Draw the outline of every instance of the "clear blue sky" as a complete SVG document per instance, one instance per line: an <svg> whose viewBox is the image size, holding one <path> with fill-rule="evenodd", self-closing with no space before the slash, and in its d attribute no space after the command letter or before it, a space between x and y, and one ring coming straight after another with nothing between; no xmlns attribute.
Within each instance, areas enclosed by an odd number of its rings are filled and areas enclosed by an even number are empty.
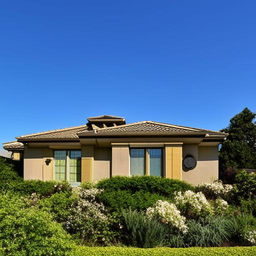
<svg viewBox="0 0 256 256"><path fill-rule="evenodd" d="M227 126L230 118L247 106L254 111L256 106L256 1L211 0L131 0L127 1L113 0L69 0L39 0L13 1L2 1L0 11L0 86L1 90L0 109L1 118L0 133L0 142L10 141L19 135L59 128L80 125L86 122L86 117L107 114L123 116L130 122L145 120L151 120L218 130Z"/></svg>

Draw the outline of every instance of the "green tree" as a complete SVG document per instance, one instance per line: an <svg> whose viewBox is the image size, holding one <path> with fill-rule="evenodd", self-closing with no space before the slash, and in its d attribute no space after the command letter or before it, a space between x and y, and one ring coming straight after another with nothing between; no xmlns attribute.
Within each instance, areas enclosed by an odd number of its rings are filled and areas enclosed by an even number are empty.
<svg viewBox="0 0 256 256"><path fill-rule="evenodd" d="M231 119L228 127L221 131L225 132L229 134L227 138L223 143L220 152L220 169L221 173L222 173L228 170L233 170L245 168L251 168L256 169L256 125L254 121L256 116L256 114L252 112L246 107L242 112L236 115Z"/></svg>

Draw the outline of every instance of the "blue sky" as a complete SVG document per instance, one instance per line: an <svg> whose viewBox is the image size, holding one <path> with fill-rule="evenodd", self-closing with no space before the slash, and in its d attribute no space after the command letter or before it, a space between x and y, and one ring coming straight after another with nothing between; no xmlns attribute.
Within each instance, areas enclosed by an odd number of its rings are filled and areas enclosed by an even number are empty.
<svg viewBox="0 0 256 256"><path fill-rule="evenodd" d="M107 114L122 116L129 122L151 120L218 130L227 126L230 118L247 106L255 112L256 76L256 1L190 0L131 0L127 1L113 0L85 0L81 1L51 0L35 0L17 1L2 1L0 11L0 86L1 90L0 111L1 116L0 135L0 142L12 141L15 136L53 129L80 125L86 123L86 117Z"/></svg>

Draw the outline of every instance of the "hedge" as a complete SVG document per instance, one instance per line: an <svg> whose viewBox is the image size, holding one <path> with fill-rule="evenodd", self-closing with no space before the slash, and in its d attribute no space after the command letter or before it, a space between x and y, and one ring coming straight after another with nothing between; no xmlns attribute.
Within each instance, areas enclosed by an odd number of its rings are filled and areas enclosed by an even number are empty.
<svg viewBox="0 0 256 256"><path fill-rule="evenodd" d="M140 191L152 193L156 193L162 196L172 197L176 191L194 190L194 187L187 183L183 181L178 180L159 177L149 176L140 176L128 177L120 176L116 176L109 179L105 179L98 182L96 186L101 189L111 191L124 190L129 191L133 193Z"/></svg>
<svg viewBox="0 0 256 256"><path fill-rule="evenodd" d="M80 256L200 256L243 256L249 256L256 255L256 247L232 247L200 248L196 247L192 248L163 248L143 249L137 248L115 247L78 247L73 255Z"/></svg>

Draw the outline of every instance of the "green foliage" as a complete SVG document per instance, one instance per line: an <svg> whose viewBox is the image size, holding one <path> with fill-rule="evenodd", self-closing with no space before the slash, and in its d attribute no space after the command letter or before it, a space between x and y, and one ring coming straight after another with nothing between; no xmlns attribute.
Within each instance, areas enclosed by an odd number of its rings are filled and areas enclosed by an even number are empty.
<svg viewBox="0 0 256 256"><path fill-rule="evenodd" d="M249 173L245 171L241 171L236 175L235 180L235 187L234 185L235 194L236 198L251 199L256 199L256 174L254 173Z"/></svg>
<svg viewBox="0 0 256 256"><path fill-rule="evenodd" d="M60 223L64 223L70 215L72 210L71 206L76 202L77 198L76 194L71 194L67 192L61 192L63 193L58 193L54 194L50 197L40 200L38 204L39 208L50 213L53 217L54 220Z"/></svg>
<svg viewBox="0 0 256 256"><path fill-rule="evenodd" d="M187 222L188 228L188 232L184 234L171 235L169 241L169 247L190 247L195 246L204 247L219 246L223 245L223 243L228 241L230 237L232 237L235 231L233 226L234 222L226 217L218 216L213 217L209 217L198 221L194 220L188 220Z"/></svg>
<svg viewBox="0 0 256 256"><path fill-rule="evenodd" d="M255 168L256 164L256 150L255 146L256 142L256 126L254 121L256 114L252 112L246 107L243 111L232 118L228 127L221 131L225 132L229 134L227 138L223 143L220 152L220 166L222 173L229 169Z"/></svg>
<svg viewBox="0 0 256 256"><path fill-rule="evenodd" d="M224 217L219 216L215 216L207 219L203 219L199 222L194 221L196 220L189 220L188 223L188 233L184 236L185 243L189 246L211 247L212 246L220 246L225 242L232 236L233 230L233 222L230 220Z"/></svg>
<svg viewBox="0 0 256 256"><path fill-rule="evenodd" d="M67 182L44 181L37 180L25 180L25 181L14 183L13 190L15 192L22 195L30 195L33 193L35 193L40 196L45 197L50 196L55 193L62 192L72 193L71 192L72 188L70 186Z"/></svg>
<svg viewBox="0 0 256 256"><path fill-rule="evenodd" d="M82 189L90 189L96 187L96 185L94 183L90 182L82 182L80 186Z"/></svg>
<svg viewBox="0 0 256 256"><path fill-rule="evenodd" d="M232 220L233 226L233 230L231 240L239 244L246 245L248 245L248 241L247 241L244 239L246 232L256 229L256 218L255 218L250 214L239 214L231 216L230 217L231 222Z"/></svg>
<svg viewBox="0 0 256 256"><path fill-rule="evenodd" d="M145 214L130 210L122 210L122 214L124 221L124 225L125 229L123 230L126 232L125 236L127 245L138 247L147 248L151 248L163 245L167 234L167 228L162 225L158 221L149 219Z"/></svg>
<svg viewBox="0 0 256 256"><path fill-rule="evenodd" d="M99 201L100 201L112 211L119 212L123 209L127 209L130 208L133 210L144 210L149 207L156 203L156 201L161 200L166 200L166 198L157 194L153 194L149 192L139 191L132 193L130 191L122 190L112 191L104 190L98 197Z"/></svg>
<svg viewBox="0 0 256 256"><path fill-rule="evenodd" d="M244 212L242 213L253 215L255 218L256 216L256 199L251 199L247 200L241 199L239 203L241 212Z"/></svg>
<svg viewBox="0 0 256 256"><path fill-rule="evenodd" d="M8 163L5 159L1 158L0 159L0 192L6 192L13 188L13 183L22 182L23 179L19 176L18 176L17 172L15 172L12 165Z"/></svg>
<svg viewBox="0 0 256 256"><path fill-rule="evenodd" d="M20 256L24 256L28 255L33 256L39 256L54 255L58 256L67 255L71 252L72 246L69 235L63 230L60 224L53 222L51 216L45 212L40 211L36 207L26 208L24 202L16 196L10 196L10 194L0 195L0 251L5 255Z"/></svg>
<svg viewBox="0 0 256 256"><path fill-rule="evenodd" d="M74 256L232 256L249 256L256 255L256 247L234 247L212 248L161 248L145 249L137 248L115 247L109 247L105 248L99 247L95 247L91 248L87 247L78 247L76 251L74 251Z"/></svg>
<svg viewBox="0 0 256 256"><path fill-rule="evenodd" d="M175 191L179 191L194 190L194 187L182 181L171 179L159 177L149 176L144 176L124 177L118 176L100 181L97 185L98 188L110 191L125 190L129 191L133 193L140 191L159 194L159 195L167 197L173 197Z"/></svg>

